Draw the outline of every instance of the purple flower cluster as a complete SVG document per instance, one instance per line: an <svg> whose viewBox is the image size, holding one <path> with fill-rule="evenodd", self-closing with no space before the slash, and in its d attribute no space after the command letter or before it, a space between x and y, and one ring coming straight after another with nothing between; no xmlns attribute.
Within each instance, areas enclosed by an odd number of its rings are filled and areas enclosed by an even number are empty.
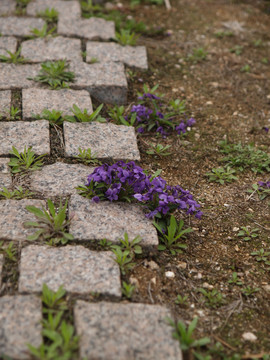
<svg viewBox="0 0 270 360"><path fill-rule="evenodd" d="M259 186L259 190L263 191L265 189L270 189L270 181L262 182L264 181L259 181L258 184Z"/></svg>
<svg viewBox="0 0 270 360"><path fill-rule="evenodd" d="M149 218L153 218L158 215L167 215L177 209L183 210L188 214L195 214L195 218L201 218L202 212L199 210L200 206L193 198L189 191L185 190L179 186L171 186L167 185L166 181L159 176L153 178L145 173L142 168L138 166L133 162L127 163L120 161L112 165L104 164L96 168L93 173L88 176L86 186L88 193L83 195L90 197L95 203L101 200L118 201L137 201L144 204L149 212L145 215Z"/></svg>

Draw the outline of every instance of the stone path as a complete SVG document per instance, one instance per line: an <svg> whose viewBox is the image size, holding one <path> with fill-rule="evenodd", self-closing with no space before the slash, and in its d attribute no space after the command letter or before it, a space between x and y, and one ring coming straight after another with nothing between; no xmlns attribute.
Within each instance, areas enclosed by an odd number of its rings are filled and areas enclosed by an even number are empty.
<svg viewBox="0 0 270 360"><path fill-rule="evenodd" d="M97 204L78 195L75 188L84 182L94 168L74 162L79 147L83 149L90 147L99 159L130 160L141 160L134 128L106 123L76 123L64 122L63 127L58 129L57 150L56 143L51 140L55 127L46 120L36 118L44 109L61 111L65 115L72 115L71 106L76 105L93 113L91 97L103 103L116 104L125 104L127 96L127 80L125 74L125 65L147 70L147 56L145 47L123 47L111 41L115 36L115 23L96 18L82 19L79 1L49 0L31 0L26 9L26 16L20 17L15 14L16 0L0 0L0 55L6 55L6 50L14 52L21 46L21 53L27 60L27 64L20 65L0 63L0 188L14 189L19 184L26 187L35 194L34 198L20 200L0 199L0 239L4 247L13 242L18 252L16 266L18 276L10 291L6 283L6 276L10 262L6 253L0 254L0 358L5 355L13 359L30 359L27 343L37 347L42 343L42 313L40 295L44 283L55 291L62 285L73 298L73 309L75 330L79 336L79 359L144 360L151 359L170 360L183 359L178 342L172 338L172 330L165 320L166 316L172 316L165 306L129 303L121 299L121 274L118 266L112 258L112 253L108 251L89 250L88 244L94 244L105 238L116 244L126 231L131 239L140 234L143 248L154 248L159 244L156 230L139 207L135 205L103 202ZM69 218L73 217L69 230L74 237L72 244L53 247L38 241L34 244L26 238L34 231L23 226L24 221L35 221L34 216L24 208L28 205L46 206L46 199L68 197ZM66 59L75 75L75 82L70 84L70 89L52 90L29 79L37 76L41 62ZM11 176L8 165L10 151L13 145L20 151L30 146L37 155L47 154L50 163L24 177ZM32 27L40 29L46 24L37 14L49 7L59 11L56 37L29 39ZM88 295L94 293L106 296L106 301L91 302ZM10 118L11 104L21 110L20 117ZM86 42L86 62L82 59L82 41ZM57 152L57 159L49 157ZM91 64L93 58L97 59L97 63Z"/></svg>

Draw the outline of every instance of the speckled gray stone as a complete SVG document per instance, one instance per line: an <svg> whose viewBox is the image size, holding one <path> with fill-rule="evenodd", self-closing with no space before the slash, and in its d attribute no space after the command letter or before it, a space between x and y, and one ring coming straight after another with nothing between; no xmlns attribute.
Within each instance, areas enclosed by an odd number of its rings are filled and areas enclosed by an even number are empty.
<svg viewBox="0 0 270 360"><path fill-rule="evenodd" d="M30 355L27 344L31 344L32 346L37 347L42 343L42 338L41 334L42 328L41 322L42 318L41 305L41 300L35 296L31 295L27 295L25 296L4 296L0 298L0 356L6 354L5 355L15 359L29 359Z"/></svg>
<svg viewBox="0 0 270 360"><path fill-rule="evenodd" d="M15 146L19 152L25 151L23 149L32 146L32 150L37 154L50 154L49 124L49 122L45 120L40 120L38 121L28 122L18 121L0 122L0 155L7 155L11 152L12 146Z"/></svg>
<svg viewBox="0 0 270 360"><path fill-rule="evenodd" d="M1 0L0 3L0 14L1 16L6 15L8 15L14 12L15 12L16 6L16 2L13 0Z"/></svg>
<svg viewBox="0 0 270 360"><path fill-rule="evenodd" d="M93 64L79 63L71 63L70 70L75 72L75 83L70 84L70 87L76 89L85 89L90 92L91 95L101 102L105 103L118 104L126 103L127 95L127 81L126 79L124 65L120 63L97 63Z"/></svg>
<svg viewBox="0 0 270 360"><path fill-rule="evenodd" d="M71 21L71 20L80 19L81 15L81 11L79 2L77 1L72 1L50 0L38 0L36 1L31 1L27 6L26 13L29 15L35 16L39 13L45 11L47 7L48 8L53 8L57 10L59 14L58 16L65 20L65 19Z"/></svg>
<svg viewBox="0 0 270 360"><path fill-rule="evenodd" d="M100 63L113 61L114 62L121 62L131 67L134 67L142 69L148 69L147 61L147 57L146 48L143 46L135 46L137 47L129 46L122 46L118 44L114 43L96 42L87 42L87 46L86 48L87 54L86 61L90 63L92 58L96 58Z"/></svg>
<svg viewBox="0 0 270 360"><path fill-rule="evenodd" d="M178 341L172 337L172 328L166 321L166 317L171 317L170 311L166 308L158 305L136 304L120 304L103 302L97 303L90 303L80 300L76 302L74 311L75 323L80 345L80 358L100 360L151 360L155 359L162 360L181 360L182 356Z"/></svg>
<svg viewBox="0 0 270 360"><path fill-rule="evenodd" d="M130 127L122 125L116 125L108 123L105 124L96 122L88 123L74 123L64 122L65 153L66 156L73 156L78 154L78 147L84 149L91 148L92 152L95 153L97 158L112 158L116 160L122 159L129 160L140 160L140 154L138 149L134 127Z"/></svg>
<svg viewBox="0 0 270 360"><path fill-rule="evenodd" d="M2 254L0 254L0 288L1 290L2 280L2 273L4 261L4 255Z"/></svg>
<svg viewBox="0 0 270 360"><path fill-rule="evenodd" d="M22 98L23 118L24 120L28 119L33 118L33 114L41 114L44 109L62 111L64 115L73 115L71 108L75 103L82 110L86 108L89 114L93 112L91 99L88 92L85 90L81 90L61 89L57 91L46 89L36 89L31 88L29 89L24 89L22 92Z"/></svg>
<svg viewBox="0 0 270 360"><path fill-rule="evenodd" d="M28 79L37 76L41 66L36 64L32 65L20 65L12 64L0 63L0 89L18 89L34 87L40 87L39 83L33 81Z"/></svg>
<svg viewBox="0 0 270 360"><path fill-rule="evenodd" d="M26 199L21 200L6 200L0 201L0 238L7 239L15 241L27 240L27 236L32 235L35 231L35 230L23 227L24 222L31 221L35 221L35 216L29 212L25 208L26 206L31 205L38 207L45 206L45 202L40 200Z"/></svg>
<svg viewBox="0 0 270 360"><path fill-rule="evenodd" d="M92 40L98 39L103 40L107 40L115 38L115 25L113 21L107 21L101 18L97 18L93 17L89 19L83 19L75 20L63 16L59 16L57 32L61 35L72 37L77 37Z"/></svg>
<svg viewBox="0 0 270 360"><path fill-rule="evenodd" d="M40 38L23 42L22 45L21 55L30 60L34 63L46 61L62 60L65 59L79 62L82 61L81 46L81 41L78 39L70 39L60 36L58 37L52 37L44 39Z"/></svg>
<svg viewBox="0 0 270 360"><path fill-rule="evenodd" d="M88 175L93 172L94 168L78 164L68 164L57 162L57 163L43 167L42 170L34 172L30 175L30 185L32 190L43 193L46 197L55 196L64 196L77 193L76 188L80 185L85 183Z"/></svg>
<svg viewBox="0 0 270 360"><path fill-rule="evenodd" d="M101 252L91 251L81 246L67 246L59 248L55 248L47 246L38 246L32 245L23 248L21 255L19 287L19 292L41 292L43 283L46 283L51 289L55 291L62 285L68 292L75 293L86 294L92 292L112 295L121 297L121 287L119 267L113 259L111 252Z"/></svg>
<svg viewBox="0 0 270 360"><path fill-rule="evenodd" d="M142 239L141 246L154 246L158 245L158 239L156 229L152 224L151 220L147 219L141 208L137 205L125 203L112 203L103 201L99 203L95 203L79 195L72 195L69 204L69 214L75 214L72 222L70 226L70 233L72 233L77 240L100 240L105 238L110 241L117 243L119 242L119 238L123 238L125 232L127 232L130 240L134 239L137 235L140 235Z"/></svg>
<svg viewBox="0 0 270 360"><path fill-rule="evenodd" d="M0 117L2 116L7 117L10 115L11 99L11 91L9 90L5 90L7 91L0 91ZM1 36L0 38L1 40Z"/></svg>
<svg viewBox="0 0 270 360"><path fill-rule="evenodd" d="M7 51L11 51L13 54L16 50L17 42L16 38L7 36L1 36L0 39L0 55L9 56L7 52ZM0 20L1 22L1 18Z"/></svg>
<svg viewBox="0 0 270 360"><path fill-rule="evenodd" d="M3 187L10 187L12 183L12 179L8 164L10 160L11 159L0 158L0 189L1 191Z"/></svg>
<svg viewBox="0 0 270 360"><path fill-rule="evenodd" d="M38 18L15 17L14 17L5 17L0 19L0 32L2 35L6 35L21 36L21 37L28 36L32 35L31 30L31 29L36 28L40 30L41 30L45 23L42 19Z"/></svg>

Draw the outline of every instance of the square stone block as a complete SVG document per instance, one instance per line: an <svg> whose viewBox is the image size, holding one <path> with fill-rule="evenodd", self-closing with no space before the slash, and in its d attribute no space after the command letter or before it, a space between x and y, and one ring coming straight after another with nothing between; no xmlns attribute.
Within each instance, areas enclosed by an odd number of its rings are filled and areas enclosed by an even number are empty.
<svg viewBox="0 0 270 360"><path fill-rule="evenodd" d="M10 113L11 103L11 91L9 90L5 90L7 91L0 91L0 119L3 115L3 117L9 117ZM1 36L0 38L1 40Z"/></svg>
<svg viewBox="0 0 270 360"><path fill-rule="evenodd" d="M1 0L0 3L0 14L1 16L5 15L9 15L15 12L16 6L16 2L13 0Z"/></svg>
<svg viewBox="0 0 270 360"><path fill-rule="evenodd" d="M41 30L45 23L42 19L32 18L21 17L17 17L13 16L15 17L7 17L1 18L0 25L0 33L3 35L9 35L22 37L34 35L30 31L34 28Z"/></svg>
<svg viewBox="0 0 270 360"><path fill-rule="evenodd" d="M8 64L0 62L0 89L7 90L14 89L18 89L34 87L40 87L39 83L28 79L30 78L34 78L38 73L40 69L40 65L24 65Z"/></svg>
<svg viewBox="0 0 270 360"><path fill-rule="evenodd" d="M10 160L11 159L0 158L0 190L2 190L4 186L5 187L10 187L12 183L12 179L10 170L8 164Z"/></svg>
<svg viewBox="0 0 270 360"><path fill-rule="evenodd" d="M32 146L32 150L37 154L50 154L49 124L49 122L45 120L38 120L40 121L28 122L18 121L0 122L0 155L8 155L12 149L14 145L19 152L23 152L25 148Z"/></svg>
<svg viewBox="0 0 270 360"><path fill-rule="evenodd" d="M15 53L17 44L17 40L15 37L1 36L0 39L0 55L9 56L7 52L7 50L13 53Z"/></svg>
<svg viewBox="0 0 270 360"><path fill-rule="evenodd" d="M58 16L60 19L60 16L63 20L72 21L70 20L80 19L81 15L81 10L80 5L78 1L73 1L53 0L38 0L34 1L31 1L27 6L26 12L28 15L35 16L39 15L37 14L46 10L46 8L53 8L57 10L59 14Z"/></svg>
<svg viewBox="0 0 270 360"><path fill-rule="evenodd" d="M99 203L95 203L91 200L78 195L72 195L69 204L69 216L75 214L70 226L70 233L72 233L77 240L98 240L106 239L115 243L119 243L119 239L124 237L125 232L129 235L129 240L133 240L138 234L142 239L141 246L158 246L158 238L156 230L152 224L151 220L147 219L140 206L134 204L109 202L103 201Z"/></svg>
<svg viewBox="0 0 270 360"><path fill-rule="evenodd" d="M110 359L117 360L151 360L155 359L182 360L182 354L179 346L179 342L172 337L172 327L166 323L166 317L171 317L170 311L166 308L158 305L134 304L121 304L101 302L99 303L88 303L79 299L75 306L74 312L76 329L80 339L80 356L85 359L106 360Z"/></svg>
<svg viewBox="0 0 270 360"><path fill-rule="evenodd" d="M42 328L41 322L42 318L41 305L41 299L31 295L29 296L6 296L0 297L0 356L5 355L15 359L30 359L30 355L27 344L30 344L35 347L41 346L42 338L41 334Z"/></svg>
<svg viewBox="0 0 270 360"><path fill-rule="evenodd" d="M112 158L116 160L122 159L131 160L139 160L140 158L134 127L110 124L110 123L105 124L96 122L88 123L74 123L64 122L65 152L66 156L74 156L78 154L78 148L84 149L91 148L92 152L95 153L97 158L103 158L105 159Z"/></svg>
<svg viewBox="0 0 270 360"><path fill-rule="evenodd" d="M121 287L119 267L113 259L111 252L101 252L91 251L81 246L67 246L59 248L44 246L31 245L23 248L21 255L19 287L19 292L41 292L43 283L45 283L55 292L62 284L65 290L72 293L86 294L92 292L117 296L121 297Z"/></svg>
<svg viewBox="0 0 270 360"><path fill-rule="evenodd" d="M27 240L27 236L31 235L36 231L30 228L25 228L23 224L28 221L35 221L36 219L34 215L27 211L25 207L29 205L32 205L40 208L42 204L45 208L45 202L40 200L26 199L21 200L0 200L0 238L5 239L16 241L22 241Z"/></svg>
<svg viewBox="0 0 270 360"><path fill-rule="evenodd" d="M33 118L33 115L41 114L44 109L62 111L64 115L73 115L71 109L74 104L78 106L81 110L87 109L88 113L92 113L93 111L91 99L89 93L85 90L80 90L62 89L55 91L47 89L38 89L33 88L29 89L25 89L22 91L23 117L24 120Z"/></svg>
<svg viewBox="0 0 270 360"><path fill-rule="evenodd" d="M82 165L74 164L68 164L57 162L57 163L43 167L40 171L36 171L30 174L30 182L31 190L35 191L40 192L46 197L55 196L65 196L77 193L76 188L79 185L86 182L87 176L95 169L90 167Z"/></svg>

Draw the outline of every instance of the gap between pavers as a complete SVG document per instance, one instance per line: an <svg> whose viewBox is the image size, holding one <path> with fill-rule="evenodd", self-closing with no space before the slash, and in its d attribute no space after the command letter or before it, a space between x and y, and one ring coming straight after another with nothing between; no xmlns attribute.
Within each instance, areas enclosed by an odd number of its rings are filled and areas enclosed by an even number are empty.
<svg viewBox="0 0 270 360"><path fill-rule="evenodd" d="M0 239L11 240L17 242L26 241L28 236L33 234L36 231L30 228L25 228L23 224L29 221L35 221L36 219L34 215L27 211L25 207L29 205L32 205L39 208L43 205L45 208L45 202L41 200L28 199L16 200L12 200L0 200Z"/></svg>
<svg viewBox="0 0 270 360"><path fill-rule="evenodd" d="M11 92L10 90L6 90L4 91L0 91L0 120L2 116L7 117L9 117L10 113L11 103ZM0 38L1 40L1 36Z"/></svg>
<svg viewBox="0 0 270 360"><path fill-rule="evenodd" d="M49 122L45 120L40 120L31 122L17 121L0 122L0 155L8 155L12 149L14 145L19 152L23 152L25 148L32 146L32 150L37 154L49 154L50 152Z"/></svg>
<svg viewBox="0 0 270 360"><path fill-rule="evenodd" d="M59 162L51 165L44 166L40 171L36 171L29 175L30 187L32 191L36 191L42 193L45 197L58 196L66 196L77 193L76 187L80 185L85 184L87 180L87 176L93 172L94 168L79 164L67 164Z"/></svg>
<svg viewBox="0 0 270 360"><path fill-rule="evenodd" d="M92 153L95 153L97 158L104 159L112 158L116 160L120 159L131 160L140 160L140 154L138 148L135 131L134 127L121 125L116 125L108 123L104 124L96 122L88 123L74 123L64 122L65 155L68 157L76 156L78 153L78 146L82 149L91 148Z"/></svg>
<svg viewBox="0 0 270 360"><path fill-rule="evenodd" d="M87 62L91 63L91 59L97 59L99 63L110 62L121 62L131 67L134 67L145 70L148 68L147 59L147 55L145 46L122 46L118 44L114 43L96 42L87 42L86 47L87 54L86 59Z"/></svg>
<svg viewBox="0 0 270 360"><path fill-rule="evenodd" d="M9 164L10 159L6 158L0 158L0 190L2 190L4 186L5 187L9 188L12 184L12 178L11 173L9 169L8 162Z"/></svg>
<svg viewBox="0 0 270 360"><path fill-rule="evenodd" d="M90 294L91 292L119 297L121 296L121 289L120 272L119 267L113 259L111 252L102 252L92 251L79 245L75 246L67 246L58 248L47 246L30 245L22 249L21 255L19 285L19 292L24 293L37 292L41 292L43 283L55 292L62 285L67 292L81 294Z"/></svg>
<svg viewBox="0 0 270 360"><path fill-rule="evenodd" d="M90 115L93 111L91 99L89 93L85 90L80 90L62 89L52 92L52 90L46 89L41 89L32 88L28 89L22 89L22 111L24 120L30 119L34 117L33 115L41 114L44 109L62 111L64 115L73 115L71 109L74 104L78 106L82 111L86 108Z"/></svg>
<svg viewBox="0 0 270 360"><path fill-rule="evenodd" d="M76 330L79 337L80 358L90 359L106 360L110 359L117 360L151 360L155 359L178 360L182 360L182 354L177 340L173 338L172 334L173 328L166 323L166 317L171 317L170 311L166 308L158 305L136 304L119 304L103 302L95 303L90 303L80 300L75 303L74 314Z"/></svg>
<svg viewBox="0 0 270 360"><path fill-rule="evenodd" d="M0 18L0 33L3 35L7 35L23 37L34 35L31 33L31 29L36 28L40 30L41 30L45 23L45 21L39 18L32 18L18 17L13 16L9 17L6 17Z"/></svg>
<svg viewBox="0 0 270 360"><path fill-rule="evenodd" d="M1 290L2 282L2 273L4 261L4 255L2 254L0 254L0 288Z"/></svg>
<svg viewBox="0 0 270 360"><path fill-rule="evenodd" d="M35 296L31 295L22 296L18 295L6 296L0 297L0 356L5 355L17 359L29 359L30 355L27 344L30 344L35 347L41 346L42 338L41 334L42 328L41 322L42 318L41 304L41 300Z"/></svg>
<svg viewBox="0 0 270 360"><path fill-rule="evenodd" d="M1 0L0 3L0 16L7 15L9 15L16 11L16 4L15 0Z"/></svg>
<svg viewBox="0 0 270 360"><path fill-rule="evenodd" d="M76 240L93 240L98 241L104 239L115 243L119 243L119 239L124 237L125 231L128 235L130 241L139 235L142 239L141 245L145 247L152 247L158 245L158 238L156 230L152 224L151 220L147 219L141 207L135 204L106 202L108 201L96 203L79 195L72 195L69 204L69 217L74 216L70 225L70 233L73 234Z"/></svg>
<svg viewBox="0 0 270 360"><path fill-rule="evenodd" d="M9 57L7 51L9 51L13 53L16 51L17 41L18 40L14 37L10 36L1 36L0 39L0 55L3 55ZM0 20L1 22L1 17Z"/></svg>

